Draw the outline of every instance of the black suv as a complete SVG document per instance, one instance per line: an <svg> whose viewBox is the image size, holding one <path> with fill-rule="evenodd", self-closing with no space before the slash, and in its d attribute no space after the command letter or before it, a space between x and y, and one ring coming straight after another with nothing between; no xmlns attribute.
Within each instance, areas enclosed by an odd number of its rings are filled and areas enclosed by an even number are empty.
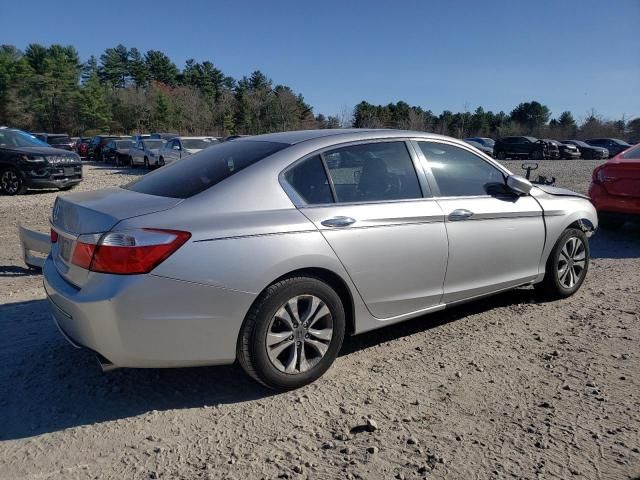
<svg viewBox="0 0 640 480"><path fill-rule="evenodd" d="M619 139L611 138L599 138L593 139L586 140L586 143L590 145L607 149L609 153L609 158L613 157L617 155L623 151L631 147L631 145L624 141Z"/></svg>
<svg viewBox="0 0 640 480"><path fill-rule="evenodd" d="M106 144L112 140L128 139L132 138L130 136L108 135L95 135L91 140L88 145L87 150L87 155L89 159L99 161L104 161L103 153L102 151Z"/></svg>
<svg viewBox="0 0 640 480"><path fill-rule="evenodd" d="M546 159L555 157L557 148L546 142L533 137L525 136L511 136L501 138L496 141L494 147L494 154L497 159L503 160L509 158Z"/></svg>
<svg viewBox="0 0 640 480"><path fill-rule="evenodd" d="M37 133L32 133L33 136L55 148L62 149L70 151L74 151L75 142L66 134Z"/></svg>
<svg viewBox="0 0 640 480"><path fill-rule="evenodd" d="M49 188L70 189L82 180L82 167L80 158L76 153L53 148L29 134L19 130L4 128L0 128L0 193L7 195L13 195L24 194L30 188L36 189Z"/></svg>

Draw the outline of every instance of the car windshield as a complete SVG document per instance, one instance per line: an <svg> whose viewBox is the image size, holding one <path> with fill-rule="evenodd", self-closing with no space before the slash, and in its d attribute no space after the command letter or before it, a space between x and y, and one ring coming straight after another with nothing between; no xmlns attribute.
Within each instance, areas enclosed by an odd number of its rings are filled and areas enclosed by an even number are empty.
<svg viewBox="0 0 640 480"><path fill-rule="evenodd" d="M612 138L614 139L611 139L613 142L623 146L630 146L630 144L629 144L623 140Z"/></svg>
<svg viewBox="0 0 640 480"><path fill-rule="evenodd" d="M289 146L288 144L259 141L235 141L221 143L201 151L144 176L124 186L126 189L146 194L174 198L188 198L205 190L260 160Z"/></svg>
<svg viewBox="0 0 640 480"><path fill-rule="evenodd" d="M621 158L625 159L629 159L640 160L640 145L635 145L637 146L632 147L622 154Z"/></svg>
<svg viewBox="0 0 640 480"><path fill-rule="evenodd" d="M48 147L48 144L27 133L18 130L0 129L0 147L8 148L15 147Z"/></svg>
<svg viewBox="0 0 640 480"><path fill-rule="evenodd" d="M116 146L116 148L127 148L132 146L133 144L133 142L129 140L120 140L115 142Z"/></svg>
<svg viewBox="0 0 640 480"><path fill-rule="evenodd" d="M50 145L71 143L71 139L67 136L59 136L51 137L52 136L48 137L48 142Z"/></svg>
<svg viewBox="0 0 640 480"><path fill-rule="evenodd" d="M163 140L157 139L159 140L144 140L143 143L146 149L156 149L161 148L165 141Z"/></svg>
<svg viewBox="0 0 640 480"><path fill-rule="evenodd" d="M477 148L481 148L484 146L482 145L476 141L472 140L465 140L465 142L472 146L476 147Z"/></svg>
<svg viewBox="0 0 640 480"><path fill-rule="evenodd" d="M478 141L479 141L484 145L488 147L494 147L495 143L495 142L493 139L489 138L479 138Z"/></svg>
<svg viewBox="0 0 640 480"><path fill-rule="evenodd" d="M210 139L182 139L182 144L184 148L189 149L204 149L214 144L218 143L218 141L212 138Z"/></svg>
<svg viewBox="0 0 640 480"><path fill-rule="evenodd" d="M570 143L576 145L584 147L588 147L590 146L583 141L575 140L571 140L566 142L566 143Z"/></svg>

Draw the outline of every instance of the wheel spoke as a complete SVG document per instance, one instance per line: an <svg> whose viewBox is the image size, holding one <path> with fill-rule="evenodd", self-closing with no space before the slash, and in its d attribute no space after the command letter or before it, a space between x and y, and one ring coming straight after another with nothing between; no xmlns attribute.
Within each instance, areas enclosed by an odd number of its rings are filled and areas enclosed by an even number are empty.
<svg viewBox="0 0 640 480"><path fill-rule="evenodd" d="M292 335L292 331L286 331L280 332L275 333L270 331L267 336L267 347L271 347L284 341L288 339Z"/></svg>
<svg viewBox="0 0 640 480"><path fill-rule="evenodd" d="M286 373L295 373L297 367L298 359L298 345L294 344L290 351L289 356L285 370Z"/></svg>
<svg viewBox="0 0 640 480"><path fill-rule="evenodd" d="M310 338L306 338L304 342L316 349L318 353L319 353L322 358L328 349L328 345L319 341L314 340Z"/></svg>
<svg viewBox="0 0 640 480"><path fill-rule="evenodd" d="M275 317L276 318L283 321L292 332L294 328L294 327L292 319L289 313L285 307L282 307L276 312Z"/></svg>
<svg viewBox="0 0 640 480"><path fill-rule="evenodd" d="M311 366L308 361L306 357L305 348L305 344L301 345L300 346L299 371L304 372L308 370Z"/></svg>
<svg viewBox="0 0 640 480"><path fill-rule="evenodd" d="M296 343L292 340L287 340L272 348L268 349L268 354L272 361L278 361L279 363L278 356L285 350Z"/></svg>
<svg viewBox="0 0 640 480"><path fill-rule="evenodd" d="M313 316L308 323L308 327L310 328L320 320L330 314L328 307L323 303Z"/></svg>
<svg viewBox="0 0 640 480"><path fill-rule="evenodd" d="M330 341L332 337L333 330L332 328L320 329L320 330L308 328L308 334L320 340L326 341Z"/></svg>
<svg viewBox="0 0 640 480"><path fill-rule="evenodd" d="M287 304L288 310L290 314L293 321L297 323L300 323L300 317L298 309L298 303L299 297L295 297L291 299L290 299L288 303Z"/></svg>

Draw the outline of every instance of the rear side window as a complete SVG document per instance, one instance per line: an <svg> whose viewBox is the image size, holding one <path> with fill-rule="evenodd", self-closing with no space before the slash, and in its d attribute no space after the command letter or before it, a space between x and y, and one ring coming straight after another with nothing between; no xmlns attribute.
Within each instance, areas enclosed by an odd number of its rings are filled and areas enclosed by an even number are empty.
<svg viewBox="0 0 640 480"><path fill-rule="evenodd" d="M336 202L366 202L421 198L422 194L416 172L410 155L404 142L377 142L366 144L348 146L326 152L322 155L327 165L336 196Z"/></svg>
<svg viewBox="0 0 640 480"><path fill-rule="evenodd" d="M161 168L155 172L146 175L124 186L124 188L141 193L172 198L188 198L205 190L260 160L285 148L290 145L281 143L245 140L218 144L187 157L180 161Z"/></svg>
<svg viewBox="0 0 640 480"><path fill-rule="evenodd" d="M333 199L331 191L321 157L316 155L297 164L284 173L284 177L287 182L296 192L306 204L313 205L332 203Z"/></svg>
<svg viewBox="0 0 640 480"><path fill-rule="evenodd" d="M418 142L421 149L428 161L433 175L439 188L441 197L462 196L486 196L491 185L498 183L503 185L505 180L501 171L478 156L464 149L451 145L427 142Z"/></svg>

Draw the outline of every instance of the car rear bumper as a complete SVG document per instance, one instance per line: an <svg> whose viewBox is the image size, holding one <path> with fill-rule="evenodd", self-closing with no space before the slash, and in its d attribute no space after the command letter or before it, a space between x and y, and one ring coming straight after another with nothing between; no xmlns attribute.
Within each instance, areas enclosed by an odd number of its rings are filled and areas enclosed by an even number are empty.
<svg viewBox="0 0 640 480"><path fill-rule="evenodd" d="M603 186L593 183L591 183L589 190L589 197L599 213L604 212L623 214L633 216L640 215L640 197L636 197L613 195L609 194Z"/></svg>
<svg viewBox="0 0 640 480"><path fill-rule="evenodd" d="M75 346L85 347L98 353L116 366L148 368L229 364L235 360L236 341L244 316L255 298L254 294L170 279L153 275L137 275L125 276L91 273L86 285L80 290L61 277L49 255L43 267L44 285L53 318L64 336Z"/></svg>

